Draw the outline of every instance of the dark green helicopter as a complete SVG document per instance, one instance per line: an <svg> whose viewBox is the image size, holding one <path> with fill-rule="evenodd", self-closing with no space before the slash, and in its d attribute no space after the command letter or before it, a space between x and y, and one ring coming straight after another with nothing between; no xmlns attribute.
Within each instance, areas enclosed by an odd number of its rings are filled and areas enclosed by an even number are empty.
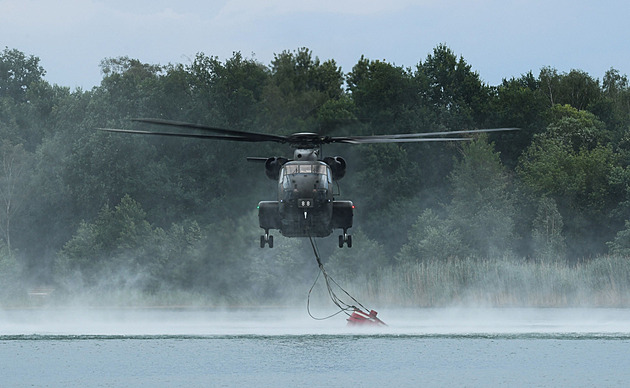
<svg viewBox="0 0 630 388"><path fill-rule="evenodd" d="M98 129L111 132L247 142L272 142L288 144L294 149L293 160L282 157L258 158L248 158L248 160L264 162L267 177L278 182L278 193L276 201L261 201L258 206L259 214L259 223L264 232L260 239L260 247L273 247L273 236L269 234L269 230L276 229L285 237L327 237L336 229L341 229L343 233L339 237L339 247L347 246L352 248L352 236L347 232L353 225L354 206L352 201L335 199L333 193L333 183L344 177L347 164L341 156L321 157L322 145L336 143L358 144L377 143L397 143L443 141L460 141L471 140L467 137L449 137L455 135L462 135L478 133L516 130L519 128L501 128L421 133L362 136L327 136L309 132L302 132L286 136L225 129L190 123L158 119L136 119L132 121L187 129L202 130L210 133L195 133L163 132L102 128Z"/></svg>

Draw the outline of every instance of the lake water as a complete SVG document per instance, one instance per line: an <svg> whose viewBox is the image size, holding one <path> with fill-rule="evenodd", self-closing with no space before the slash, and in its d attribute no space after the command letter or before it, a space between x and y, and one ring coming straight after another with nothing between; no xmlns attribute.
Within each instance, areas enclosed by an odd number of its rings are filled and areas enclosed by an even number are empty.
<svg viewBox="0 0 630 388"><path fill-rule="evenodd" d="M40 309L36 310L0 310L0 387L281 387L285 386L342 387L442 387L446 386L477 387L507 386L514 387L550 386L593 387L617 387L630 385L630 309L414 309L381 311L379 315L389 326L377 329L348 328L342 315L323 321L310 320L305 310L259 309L233 311L202 309L151 309L137 310L115 309Z"/></svg>

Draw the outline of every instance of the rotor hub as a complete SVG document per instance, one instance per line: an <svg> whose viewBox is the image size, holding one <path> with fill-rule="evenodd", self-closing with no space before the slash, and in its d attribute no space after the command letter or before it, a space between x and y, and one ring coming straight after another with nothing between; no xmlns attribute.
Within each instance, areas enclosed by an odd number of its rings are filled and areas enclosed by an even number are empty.
<svg viewBox="0 0 630 388"><path fill-rule="evenodd" d="M287 137L287 141L292 146L296 148L311 148L319 146L326 143L330 142L330 137L321 135L316 133L308 132L302 132L298 133L295 133Z"/></svg>

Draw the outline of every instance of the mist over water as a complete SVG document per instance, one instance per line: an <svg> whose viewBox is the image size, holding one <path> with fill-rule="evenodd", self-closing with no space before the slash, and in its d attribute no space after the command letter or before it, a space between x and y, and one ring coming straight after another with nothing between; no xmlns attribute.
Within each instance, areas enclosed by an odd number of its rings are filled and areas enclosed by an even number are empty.
<svg viewBox="0 0 630 388"><path fill-rule="evenodd" d="M143 387L220 386L226 387L267 386L441 387L446 386L486 387L491 386L529 387L533 386L610 387L626 386L630 381L627 352L630 341L630 309L443 308L411 309L382 309L378 314L389 326L375 328L347 327L344 314L321 322L311 319L304 309L261 308L253 309L48 309L0 310L0 357L3 367L2 384L12 387L124 386Z"/></svg>
<svg viewBox="0 0 630 388"><path fill-rule="evenodd" d="M554 335L574 334L581 335L615 335L630 336L630 309L587 309L483 308L383 309L378 315L389 325L385 327L365 327L347 326L344 313L326 320L315 320L309 317L305 309L260 308L256 309L112 309L32 309L0 310L0 336L33 335L75 336L88 335L119 336L240 336L244 335L263 336L310 335L404 335L412 336L456 335L523 335L527 334Z"/></svg>

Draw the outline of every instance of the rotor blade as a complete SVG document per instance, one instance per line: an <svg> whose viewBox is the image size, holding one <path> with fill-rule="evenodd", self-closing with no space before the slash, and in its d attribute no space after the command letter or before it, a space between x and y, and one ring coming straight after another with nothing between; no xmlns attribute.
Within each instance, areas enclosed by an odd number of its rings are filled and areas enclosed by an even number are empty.
<svg viewBox="0 0 630 388"><path fill-rule="evenodd" d="M136 118L131 121L152 124L170 126L181 128L195 129L200 130L208 131L240 138L246 138L253 142L268 141L283 143L288 142L287 138L283 136L260 133L226 129L191 123L151 118ZM214 137L217 139L223 139L220 137Z"/></svg>
<svg viewBox="0 0 630 388"><path fill-rule="evenodd" d="M203 139L215 139L231 141L255 142L268 141L266 140L255 140L250 138L234 136L225 136L213 135L199 134L181 133L159 132L148 131L132 130L119 129L105 128L96 128L99 130L108 132L125 133L147 135L167 136L174 137L194 138Z"/></svg>
<svg viewBox="0 0 630 388"><path fill-rule="evenodd" d="M404 134L396 135L392 135L396 138L424 137L427 136L438 136L445 135L443 136L452 135L466 134L483 133L493 132L510 131L518 130L521 128L490 128L488 129L464 130L453 131L449 131L426 133Z"/></svg>
<svg viewBox="0 0 630 388"><path fill-rule="evenodd" d="M330 142L352 144L365 144L388 143L399 143L422 142L438 142L461 141L469 141L473 138L387 138L371 137L367 136L369 137L353 138L334 139Z"/></svg>
<svg viewBox="0 0 630 388"><path fill-rule="evenodd" d="M490 129L464 130L456 131L429 132L421 133L401 134L383 135L339 137L332 137L330 142L353 143L353 144L366 143L406 142L423 141L418 139L435 136L442 136L468 134L493 132L510 131L518 130L521 128L492 128ZM455 139L446 137L441 139L445 141L451 140ZM378 139L380 141L371 141Z"/></svg>
<svg viewBox="0 0 630 388"><path fill-rule="evenodd" d="M265 162L270 158L266 157L247 157L246 160L252 162Z"/></svg>

